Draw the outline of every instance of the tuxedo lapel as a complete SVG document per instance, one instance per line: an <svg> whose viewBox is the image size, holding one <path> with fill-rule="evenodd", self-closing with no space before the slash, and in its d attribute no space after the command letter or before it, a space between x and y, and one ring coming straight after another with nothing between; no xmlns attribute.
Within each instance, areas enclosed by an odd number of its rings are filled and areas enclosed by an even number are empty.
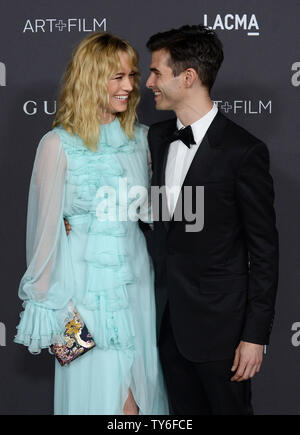
<svg viewBox="0 0 300 435"><path fill-rule="evenodd" d="M162 213L169 216L170 219L170 216L169 211L167 203L166 188L166 167L169 149L170 147L170 143L167 139L164 144L164 148L162 156L161 170L160 175L160 186L163 190L164 188L162 207L164 207L164 211L162 211ZM163 223L167 231L169 230L170 220L165 221L164 219Z"/></svg>
<svg viewBox="0 0 300 435"><path fill-rule="evenodd" d="M153 162L155 162L153 175L152 180L152 185L155 187L159 187L162 195L161 196L162 201L160 207L158 202L157 205L157 218L161 221L162 215L166 217L169 215L169 212L166 199L165 184L165 177L168 154L170 146L170 141L169 139L176 128L176 117L167 121L162 122L159 126L161 128L156 128L156 135L153 134L151 142L153 143L152 148L152 156ZM167 231L169 226L169 221L162 221Z"/></svg>
<svg viewBox="0 0 300 435"><path fill-rule="evenodd" d="M203 139L194 157L188 170L185 178L182 184L182 187L195 184L195 180L204 179L208 176L212 169L216 155L218 154L218 148L212 147L209 141L207 133Z"/></svg>
<svg viewBox="0 0 300 435"><path fill-rule="evenodd" d="M179 198L183 198L184 186L196 186L199 180L205 180L212 171L215 159L219 152L223 131L228 121L220 112L218 112L206 133L193 159L182 184ZM174 211L173 217L174 217L177 206L181 206L181 201L177 201Z"/></svg>
<svg viewBox="0 0 300 435"><path fill-rule="evenodd" d="M165 130L164 135L162 142L160 146L162 150L161 159L160 173L159 180L160 186L164 186L165 184L165 176L167 160L169 150L170 146L170 139L169 139L176 128L176 119L173 119L169 124L167 129Z"/></svg>
<svg viewBox="0 0 300 435"><path fill-rule="evenodd" d="M170 142L166 141L164 144L164 148L162 156L161 170L160 173L160 186L165 186L166 176L166 167L169 149L170 147Z"/></svg>
<svg viewBox="0 0 300 435"><path fill-rule="evenodd" d="M182 184L179 196L176 205L174 209L174 213L171 219L173 222L174 216L182 216L182 210L177 210L178 207L182 208L184 199L184 188L187 186L194 186L198 185L200 179L204 179L210 172L212 168L217 150L212 148L211 147L207 135L205 135L193 159Z"/></svg>
<svg viewBox="0 0 300 435"><path fill-rule="evenodd" d="M159 144L158 149L159 151L157 157L158 162L157 167L157 176L156 180L159 187L165 189L165 177L166 167L170 143L169 139L176 128L176 118L167 121L167 127L161 132L160 137L158 141ZM163 200L162 204L165 209L162 213L165 215L169 214L165 193L164 189L163 196ZM167 231L169 227L169 221L162 221Z"/></svg>
<svg viewBox="0 0 300 435"><path fill-rule="evenodd" d="M185 186L194 186L197 184L197 180L205 180L210 173L213 167L215 158L219 151L218 149L221 144L223 132L228 123L227 118L219 112L218 112L215 117L205 135L198 149L188 170L182 185L180 195L182 199L182 191ZM166 167L170 143L168 139L176 127L176 119L172 119L169 123L167 128L165 129L163 138L160 142L160 147L161 151L159 157L160 162L158 166L158 182L160 187L165 186ZM168 230L170 226L170 221L164 221L165 228ZM177 201L173 216L171 220L173 220L177 206L180 206L180 202Z"/></svg>
<svg viewBox="0 0 300 435"><path fill-rule="evenodd" d="M192 161L188 171L182 185L182 187L186 185L194 185L193 180L205 180L210 174L214 164L214 161L219 152L219 148L221 147L222 143L222 137L224 129L228 122L226 118L219 112L218 112L215 117L208 129Z"/></svg>

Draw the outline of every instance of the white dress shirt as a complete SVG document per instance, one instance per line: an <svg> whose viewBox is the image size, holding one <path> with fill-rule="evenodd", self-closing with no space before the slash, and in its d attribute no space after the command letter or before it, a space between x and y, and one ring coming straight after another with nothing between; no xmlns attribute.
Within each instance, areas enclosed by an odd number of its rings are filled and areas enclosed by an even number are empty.
<svg viewBox="0 0 300 435"><path fill-rule="evenodd" d="M197 151L210 125L219 110L215 102L212 109L205 115L191 125L194 137L196 143L189 148L180 140L177 140L171 143L169 148L167 160L165 177L166 183L166 189L168 208L171 216L173 215L180 191L188 170ZM177 117L177 128L180 129L185 127Z"/></svg>

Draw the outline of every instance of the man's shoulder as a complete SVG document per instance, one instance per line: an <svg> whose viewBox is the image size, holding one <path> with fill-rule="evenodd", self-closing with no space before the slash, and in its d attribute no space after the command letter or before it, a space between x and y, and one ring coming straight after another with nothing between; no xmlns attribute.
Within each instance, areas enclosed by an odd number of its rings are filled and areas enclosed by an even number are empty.
<svg viewBox="0 0 300 435"><path fill-rule="evenodd" d="M227 125L224 134L224 139L226 139L232 141L238 145L248 147L254 145L258 143L262 143L262 140L261 140L252 133L242 126L233 121L222 114L222 116L226 119Z"/></svg>
<svg viewBox="0 0 300 435"><path fill-rule="evenodd" d="M157 122L151 125L149 129L149 134L158 134L168 132L170 129L172 132L175 127L176 129L176 117L169 119L163 121Z"/></svg>

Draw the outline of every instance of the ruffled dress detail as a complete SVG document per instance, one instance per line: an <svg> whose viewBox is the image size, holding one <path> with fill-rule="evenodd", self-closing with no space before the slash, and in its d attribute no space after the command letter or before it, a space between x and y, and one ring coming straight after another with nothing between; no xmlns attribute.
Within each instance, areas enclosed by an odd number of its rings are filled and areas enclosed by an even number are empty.
<svg viewBox="0 0 300 435"><path fill-rule="evenodd" d="M89 225L87 243L84 257L87 269L87 289L85 297L82 302L89 310L98 310L101 323L98 336L94 337L99 348L106 349L133 349L135 335L131 312L129 308L126 284L132 284L135 280L131 264L131 260L126 248L128 228L128 222L112 221L108 220L108 214L114 210L117 214L119 208L126 206L126 198L122 198L119 189L119 183L120 177L125 177L125 172L116 156L117 153L132 153L137 145L135 140L130 140L124 135L123 141L116 142L112 141L107 142L99 141L98 152L92 152L83 145L80 138L74 138L70 143L70 135L62 129L58 127L57 132L68 158L67 182L76 188L78 202L85 201L89 206ZM106 201L107 205L100 210L98 206L104 199L96 195L100 188L107 186L113 188L117 199L110 204ZM130 184L126 183L126 196Z"/></svg>
<svg viewBox="0 0 300 435"><path fill-rule="evenodd" d="M30 301L25 301L22 305L24 310L20 315L21 320L17 327L18 331L17 335L14 341L20 344L26 345L31 353L40 353L41 349L49 347L52 343L63 343L62 329L65 321L67 321L68 317L62 318L60 323L55 312Z"/></svg>

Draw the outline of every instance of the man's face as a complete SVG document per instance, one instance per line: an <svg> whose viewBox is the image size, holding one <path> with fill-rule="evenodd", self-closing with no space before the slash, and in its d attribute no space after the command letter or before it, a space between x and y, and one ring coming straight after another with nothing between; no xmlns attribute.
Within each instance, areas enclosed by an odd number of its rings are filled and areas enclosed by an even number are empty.
<svg viewBox="0 0 300 435"><path fill-rule="evenodd" d="M184 98L182 82L182 73L175 78L169 63L170 55L166 50L162 49L152 52L152 60L150 68L150 75L146 83L147 88L151 89L154 93L154 97L156 104L156 109L161 110L171 110L175 111Z"/></svg>

